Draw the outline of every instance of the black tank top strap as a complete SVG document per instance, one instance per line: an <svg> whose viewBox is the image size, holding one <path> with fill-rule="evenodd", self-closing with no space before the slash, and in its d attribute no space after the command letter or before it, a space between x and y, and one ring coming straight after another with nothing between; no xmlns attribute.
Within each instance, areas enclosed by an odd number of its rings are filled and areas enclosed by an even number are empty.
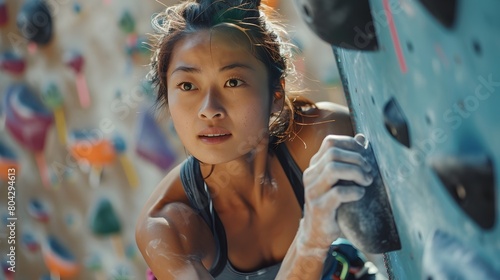
<svg viewBox="0 0 500 280"><path fill-rule="evenodd" d="M276 144L276 139L274 136L271 140L271 146L279 161L290 183L291 184L297 200L302 210L305 202L304 195L303 179L302 178L303 173L291 155L285 143L280 143Z"/></svg>
<svg viewBox="0 0 500 280"><path fill-rule="evenodd" d="M212 201L203 179L198 160L191 156L184 163L181 168L180 176L184 190L190 202L191 206L205 221L210 228L215 240L217 249L215 261L209 271L214 278L224 270L227 262L227 242L224 228L216 212L213 208Z"/></svg>
<svg viewBox="0 0 500 280"><path fill-rule="evenodd" d="M190 202L191 206L205 221L208 225L212 224L212 219L209 214L209 200L205 192L203 187L204 183L201 175L197 174L195 164L196 166L196 161L193 157L189 157L183 164L181 168L181 172L180 177L185 192Z"/></svg>

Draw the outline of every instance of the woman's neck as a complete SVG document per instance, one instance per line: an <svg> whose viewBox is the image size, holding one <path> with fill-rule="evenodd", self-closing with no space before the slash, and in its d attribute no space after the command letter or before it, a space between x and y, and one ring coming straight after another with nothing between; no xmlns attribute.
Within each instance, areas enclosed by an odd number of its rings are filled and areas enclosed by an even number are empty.
<svg viewBox="0 0 500 280"><path fill-rule="evenodd" d="M277 186L273 178L271 171L271 156L269 152L267 141L263 141L254 149L248 153L232 161L226 163L214 165L204 164L201 165L201 170L218 211L224 211L224 209L236 209L243 207L255 210L260 207L265 200L274 191Z"/></svg>

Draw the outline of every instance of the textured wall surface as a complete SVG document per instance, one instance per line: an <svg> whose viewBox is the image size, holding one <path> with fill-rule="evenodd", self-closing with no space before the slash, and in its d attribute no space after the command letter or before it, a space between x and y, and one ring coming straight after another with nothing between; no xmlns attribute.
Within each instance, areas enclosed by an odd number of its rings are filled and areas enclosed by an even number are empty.
<svg viewBox="0 0 500 280"><path fill-rule="evenodd" d="M334 47L348 101L359 131L365 133L372 144L390 198L403 249L388 254L389 274L394 279L498 279L500 275L499 253L500 249L499 207L500 189L498 181L500 154L498 143L500 139L499 115L500 95L500 22L497 12L500 8L499 1L441 1L448 4L439 9L426 8L425 1L407 1L377 0L370 3L379 46L377 51L357 51Z"/></svg>

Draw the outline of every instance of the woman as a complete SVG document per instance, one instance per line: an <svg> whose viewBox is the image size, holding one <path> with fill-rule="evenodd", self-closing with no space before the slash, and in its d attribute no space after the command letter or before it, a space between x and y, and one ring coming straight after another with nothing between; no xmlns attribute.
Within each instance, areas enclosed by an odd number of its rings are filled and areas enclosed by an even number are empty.
<svg viewBox="0 0 500 280"><path fill-rule="evenodd" d="M360 154L362 137L354 139L348 112L345 108L331 103L314 103L300 96L289 96L285 91L285 78L294 71L290 63L290 46L285 40L285 31L269 19L266 8L257 1L245 0L188 1L169 7L153 20L157 31L151 76L158 86L158 101L166 104L180 139L191 156L167 174L154 191L141 213L136 232L137 245L157 279L319 279L322 275L330 246L341 234L335 219L335 211L341 203L359 200L364 194L363 186L371 184L370 165ZM340 180L353 182L353 186L333 186Z"/></svg>

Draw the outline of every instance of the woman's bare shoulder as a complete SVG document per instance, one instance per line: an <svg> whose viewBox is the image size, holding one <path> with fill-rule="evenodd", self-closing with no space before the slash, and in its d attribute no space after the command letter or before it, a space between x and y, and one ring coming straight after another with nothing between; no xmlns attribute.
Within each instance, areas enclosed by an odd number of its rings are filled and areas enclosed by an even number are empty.
<svg viewBox="0 0 500 280"><path fill-rule="evenodd" d="M310 159L319 149L324 138L328 135L346 135L353 136L353 129L348 108L342 105L330 102L317 102L316 107L312 107L302 112L302 122L296 125L297 134L292 140L287 142L287 145L297 163L298 163L302 170L308 167Z"/></svg>

